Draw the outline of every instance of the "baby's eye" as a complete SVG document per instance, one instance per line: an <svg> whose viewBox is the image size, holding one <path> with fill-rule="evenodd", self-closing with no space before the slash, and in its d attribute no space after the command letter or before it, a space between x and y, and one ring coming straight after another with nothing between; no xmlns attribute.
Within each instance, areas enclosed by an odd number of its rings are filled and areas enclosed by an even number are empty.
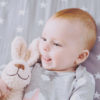
<svg viewBox="0 0 100 100"><path fill-rule="evenodd" d="M57 43L52 43L56 46L62 47L61 46L61 45Z"/></svg>
<svg viewBox="0 0 100 100"><path fill-rule="evenodd" d="M47 40L43 37L40 38L44 41L45 41Z"/></svg>

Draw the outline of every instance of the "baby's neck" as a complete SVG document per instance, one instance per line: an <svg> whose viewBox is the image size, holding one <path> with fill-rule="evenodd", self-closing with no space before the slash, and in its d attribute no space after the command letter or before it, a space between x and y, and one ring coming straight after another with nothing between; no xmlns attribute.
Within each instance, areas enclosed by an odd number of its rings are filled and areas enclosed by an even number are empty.
<svg viewBox="0 0 100 100"><path fill-rule="evenodd" d="M73 67L61 70L56 70L52 69L48 71L50 71L61 72L75 72L78 66L75 66Z"/></svg>

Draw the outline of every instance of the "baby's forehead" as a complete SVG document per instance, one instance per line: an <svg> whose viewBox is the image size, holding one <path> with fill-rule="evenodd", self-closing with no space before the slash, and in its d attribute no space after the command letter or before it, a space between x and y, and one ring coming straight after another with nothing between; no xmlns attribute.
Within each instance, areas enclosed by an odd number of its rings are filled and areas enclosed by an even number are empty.
<svg viewBox="0 0 100 100"><path fill-rule="evenodd" d="M55 18L55 19L52 18L48 20L45 26L43 33L44 37L46 34L52 35L52 37L57 36L61 37L58 39L72 40L81 39L79 38L84 37L85 34L84 34L86 30L85 31L84 24L79 21L81 20L71 20L67 19L69 20Z"/></svg>
<svg viewBox="0 0 100 100"><path fill-rule="evenodd" d="M43 31L44 36L46 31L48 35L48 33L49 31L51 35L52 32L54 36L54 34L62 36L63 35L65 37L69 37L70 36L71 37L78 36L82 35L80 36L84 35L82 34L85 29L84 30L84 26L81 22L80 24L80 21L71 21L73 20L69 21L71 20L56 19L50 19L46 24Z"/></svg>
<svg viewBox="0 0 100 100"><path fill-rule="evenodd" d="M51 17L47 22L45 26L48 27L48 26L52 26L55 25L58 29L58 26L60 26L59 29L61 27L65 27L65 29L68 29L69 27L73 28L70 30L76 29L74 28L80 29L81 26L81 29L87 28L84 26L87 26L83 23L84 22L77 18L76 19L70 18L65 18L67 19L61 18L53 18Z"/></svg>

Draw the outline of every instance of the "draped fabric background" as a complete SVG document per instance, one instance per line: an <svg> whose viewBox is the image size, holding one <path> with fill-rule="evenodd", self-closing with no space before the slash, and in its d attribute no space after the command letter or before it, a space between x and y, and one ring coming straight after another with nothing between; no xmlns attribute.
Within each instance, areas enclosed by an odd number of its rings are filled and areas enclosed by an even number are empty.
<svg viewBox="0 0 100 100"><path fill-rule="evenodd" d="M41 33L45 24L45 23L49 17L57 11L58 11L65 8L74 8L74 7L83 9L89 12L94 18L96 20L98 32L97 35L98 35L95 47L94 48L91 52L91 53L88 59L85 63L83 63L87 68L89 72L90 72L94 75L96 82L96 89L94 97L94 100L100 100L100 10L99 12L100 6L100 0L0 0L0 65L5 64L7 64L11 59L11 55L10 50L11 43L15 36L22 36L26 39L27 43L29 43L35 38L41 35Z"/></svg>

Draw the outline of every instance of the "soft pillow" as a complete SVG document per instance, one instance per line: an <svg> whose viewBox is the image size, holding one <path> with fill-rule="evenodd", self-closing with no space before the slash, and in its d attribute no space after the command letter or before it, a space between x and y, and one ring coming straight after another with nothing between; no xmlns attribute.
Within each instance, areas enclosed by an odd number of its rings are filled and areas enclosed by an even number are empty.
<svg viewBox="0 0 100 100"><path fill-rule="evenodd" d="M96 87L95 96L94 100L100 100L100 23L98 24L97 25L97 38L96 43L93 49L91 50L90 55L88 58L83 64L84 65L88 68L86 69L93 74L95 78L96 82Z"/></svg>

